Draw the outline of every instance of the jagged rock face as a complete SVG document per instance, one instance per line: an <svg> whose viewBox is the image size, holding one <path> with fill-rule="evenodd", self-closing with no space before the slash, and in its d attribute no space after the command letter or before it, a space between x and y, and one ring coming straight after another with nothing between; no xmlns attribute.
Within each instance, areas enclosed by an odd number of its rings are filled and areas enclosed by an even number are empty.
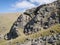
<svg viewBox="0 0 60 45"><path fill-rule="evenodd" d="M54 2L54 3L42 5L38 7L33 11L35 12L31 15L32 19L24 26L24 33L28 33L28 34L36 32L40 30L49 28L50 27L55 24L59 23L59 15L57 13L57 2ZM26 11L25 13L27 13ZM31 10L32 10L32 9L31 8ZM34 15L33 16L33 14L34 14Z"/></svg>
<svg viewBox="0 0 60 45"><path fill-rule="evenodd" d="M60 16L59 16L60 13L58 13L60 11L59 9L60 9L60 8L57 8L60 7L60 6L57 6L59 4L57 3L58 1L48 4L41 5L35 8L29 9L24 12L23 14L20 15L15 23L13 24L13 26L11 27L9 34L11 34L12 35L12 33L14 33L14 35L16 35L15 37L17 37L18 35L16 31L17 28L16 27L19 27L23 29L23 31L25 34L31 34L34 33L40 30L49 28L49 27L51 27L52 25L54 25L60 22ZM13 36L11 37L12 38ZM58 11L59 10L59 11ZM14 32L15 32L15 33Z"/></svg>

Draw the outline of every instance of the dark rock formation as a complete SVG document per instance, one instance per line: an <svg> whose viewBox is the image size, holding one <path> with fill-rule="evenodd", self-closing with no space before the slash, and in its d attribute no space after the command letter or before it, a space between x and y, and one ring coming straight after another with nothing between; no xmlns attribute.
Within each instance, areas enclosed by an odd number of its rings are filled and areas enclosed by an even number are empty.
<svg viewBox="0 0 60 45"><path fill-rule="evenodd" d="M31 10L35 11L33 12L35 13L31 12L31 14L28 13L30 15L27 16L31 15L29 16L33 17L31 19L24 27L24 33L29 33L27 34L31 33L36 32L40 30L42 29L40 28L46 29L52 26L53 25L57 24L58 22L59 24L59 16L57 12L58 8L57 7L57 1L49 4L46 4L39 6L36 8L34 9L36 10L30 9L27 11L30 12L28 11ZM26 14L27 12L26 10L26 12L23 14Z"/></svg>

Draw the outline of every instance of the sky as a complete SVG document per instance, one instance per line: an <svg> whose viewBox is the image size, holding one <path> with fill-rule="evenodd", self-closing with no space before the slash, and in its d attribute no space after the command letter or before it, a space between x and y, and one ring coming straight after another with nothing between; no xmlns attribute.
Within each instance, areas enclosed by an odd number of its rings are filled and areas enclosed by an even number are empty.
<svg viewBox="0 0 60 45"><path fill-rule="evenodd" d="M0 13L13 12L23 12L28 9L39 6L43 4L51 3L57 0L0 0Z"/></svg>

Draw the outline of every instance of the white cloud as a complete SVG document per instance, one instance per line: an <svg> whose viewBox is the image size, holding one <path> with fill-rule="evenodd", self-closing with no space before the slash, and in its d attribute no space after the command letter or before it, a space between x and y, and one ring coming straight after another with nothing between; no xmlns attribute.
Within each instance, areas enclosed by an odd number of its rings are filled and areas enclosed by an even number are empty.
<svg viewBox="0 0 60 45"><path fill-rule="evenodd" d="M35 7L35 5L27 1L21 1L23 2L18 2L14 5L12 5L13 8L18 9L18 8L23 9L28 9L32 7Z"/></svg>
<svg viewBox="0 0 60 45"><path fill-rule="evenodd" d="M16 3L16 7L21 8L26 8L35 7L35 5L30 3L26 1L22 1L24 2L20 2Z"/></svg>
<svg viewBox="0 0 60 45"><path fill-rule="evenodd" d="M44 4L50 3L54 1L57 1L55 0L28 0L30 1L24 0L19 0L19 1L12 5L12 9L17 9L15 10L20 9L22 9L24 11L26 9L27 9L38 6L39 5ZM36 3L38 3L38 5L35 4Z"/></svg>
<svg viewBox="0 0 60 45"><path fill-rule="evenodd" d="M38 5L42 4L45 4L50 3L55 1L57 0L31 0L29 1L33 3L36 2L40 4Z"/></svg>

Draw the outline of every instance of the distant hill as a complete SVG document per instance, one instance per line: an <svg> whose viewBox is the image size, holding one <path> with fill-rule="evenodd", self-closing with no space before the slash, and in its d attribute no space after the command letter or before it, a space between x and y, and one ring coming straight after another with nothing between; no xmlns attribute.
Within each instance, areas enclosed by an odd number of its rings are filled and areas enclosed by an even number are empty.
<svg viewBox="0 0 60 45"><path fill-rule="evenodd" d="M0 34L3 33L4 33L10 30L11 27L14 22L19 16L21 13L0 13Z"/></svg>

